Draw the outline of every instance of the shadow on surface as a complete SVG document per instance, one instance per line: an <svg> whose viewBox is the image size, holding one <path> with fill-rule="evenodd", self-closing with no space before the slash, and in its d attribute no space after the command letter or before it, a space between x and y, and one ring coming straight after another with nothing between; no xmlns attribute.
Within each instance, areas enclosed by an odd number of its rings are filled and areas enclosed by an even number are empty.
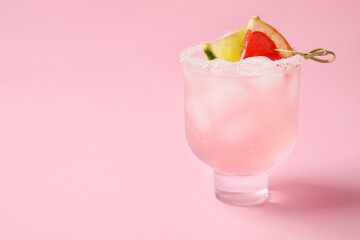
<svg viewBox="0 0 360 240"><path fill-rule="evenodd" d="M257 207L262 208L270 208L275 210L300 211L331 210L339 210L350 209L360 212L360 190L349 189L340 187L329 186L317 184L294 182L287 182L283 183L274 183L270 185L270 196L269 201Z"/></svg>

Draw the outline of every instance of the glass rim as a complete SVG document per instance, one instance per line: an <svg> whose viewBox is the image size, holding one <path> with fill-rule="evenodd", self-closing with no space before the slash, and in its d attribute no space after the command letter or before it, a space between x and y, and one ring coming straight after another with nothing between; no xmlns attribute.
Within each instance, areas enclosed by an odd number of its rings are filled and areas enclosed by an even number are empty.
<svg viewBox="0 0 360 240"><path fill-rule="evenodd" d="M290 71L302 64L303 58L302 56L297 54L289 58L285 58L273 61L268 61L259 63L255 61L246 61L230 62L225 60L219 59L210 60L204 59L194 56L197 53L201 52L206 44L202 43L195 46L190 47L183 50L180 55L180 62L189 66L195 70L201 71L207 73L221 73L225 74L248 75L259 75L267 73L278 72L285 72ZM299 49L293 48L297 51L301 51Z"/></svg>

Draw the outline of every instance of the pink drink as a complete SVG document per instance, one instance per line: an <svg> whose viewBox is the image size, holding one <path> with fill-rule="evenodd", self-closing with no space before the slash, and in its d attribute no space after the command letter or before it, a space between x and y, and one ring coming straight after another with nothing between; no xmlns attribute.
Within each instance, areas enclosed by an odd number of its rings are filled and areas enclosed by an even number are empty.
<svg viewBox="0 0 360 240"><path fill-rule="evenodd" d="M203 46L199 45L182 51L181 59L183 63L185 99L185 125L187 141L191 149L196 156L214 169L214 180L216 196L222 201L234 205L250 205L264 201L268 194L268 177L267 172L290 153L295 143L298 129L299 87L301 56L297 55L291 58L272 61L264 57L248 58L241 62L233 63L217 59L210 61L204 59L201 53Z"/></svg>
<svg viewBox="0 0 360 240"><path fill-rule="evenodd" d="M220 172L244 175L263 173L285 158L293 148L297 134L298 126L299 84L300 66L285 72L273 72L252 76L231 74L225 75L193 70L190 66L184 65L185 93L185 121L187 141L195 155L216 170Z"/></svg>

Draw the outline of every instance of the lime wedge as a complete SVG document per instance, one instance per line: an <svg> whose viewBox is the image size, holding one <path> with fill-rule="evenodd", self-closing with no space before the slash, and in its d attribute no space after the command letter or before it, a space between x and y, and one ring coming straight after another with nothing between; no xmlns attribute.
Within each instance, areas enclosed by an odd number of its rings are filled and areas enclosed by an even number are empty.
<svg viewBox="0 0 360 240"><path fill-rule="evenodd" d="M240 60L241 53L241 49L246 32L247 28L247 23L243 26L235 31L230 32L223 36L224 37L219 38L214 41L205 43L204 52L209 60L215 59L216 58L220 58L228 61L235 62Z"/></svg>

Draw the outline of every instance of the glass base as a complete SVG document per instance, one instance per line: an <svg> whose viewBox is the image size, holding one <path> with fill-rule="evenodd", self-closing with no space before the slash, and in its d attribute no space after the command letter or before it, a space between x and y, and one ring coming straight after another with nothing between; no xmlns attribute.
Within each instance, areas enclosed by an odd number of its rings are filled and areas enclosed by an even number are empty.
<svg viewBox="0 0 360 240"><path fill-rule="evenodd" d="M222 173L214 172L214 178L215 194L218 199L224 203L236 206L246 206L258 204L263 202L267 199L268 195L268 173L265 173L253 175L245 175L241 176L237 175L227 175Z"/></svg>

